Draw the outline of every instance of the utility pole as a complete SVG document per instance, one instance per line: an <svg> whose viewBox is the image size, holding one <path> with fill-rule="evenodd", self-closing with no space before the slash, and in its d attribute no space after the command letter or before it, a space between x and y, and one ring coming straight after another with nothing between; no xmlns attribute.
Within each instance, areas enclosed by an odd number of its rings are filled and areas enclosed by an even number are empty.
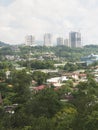
<svg viewBox="0 0 98 130"><path fill-rule="evenodd" d="M3 102L1 92L0 93L0 104L1 106Z"/></svg>

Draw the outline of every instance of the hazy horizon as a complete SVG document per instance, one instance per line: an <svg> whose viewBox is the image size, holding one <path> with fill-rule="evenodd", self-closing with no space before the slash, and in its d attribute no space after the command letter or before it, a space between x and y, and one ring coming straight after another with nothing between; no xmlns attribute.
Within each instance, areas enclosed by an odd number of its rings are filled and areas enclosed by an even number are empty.
<svg viewBox="0 0 98 130"><path fill-rule="evenodd" d="M86 0L88 1L82 0L73 0L75 1L69 0L28 0L30 1L24 0L0 0L0 41L6 42L11 44L14 43L14 44L23 43L26 35L31 35L35 36L36 40L38 40L43 41L43 37L44 33L52 33L54 41L55 41L56 37L60 36L64 38L68 38L68 33L71 31L80 31L82 35L82 40L83 44L97 44L98 46L98 39L97 35L98 27L97 25L98 21L97 15L98 9L98 1L96 0Z"/></svg>

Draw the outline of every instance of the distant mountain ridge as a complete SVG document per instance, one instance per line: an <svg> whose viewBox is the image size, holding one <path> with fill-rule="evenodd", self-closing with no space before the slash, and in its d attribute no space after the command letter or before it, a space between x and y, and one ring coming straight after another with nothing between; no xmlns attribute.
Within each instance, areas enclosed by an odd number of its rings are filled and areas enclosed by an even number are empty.
<svg viewBox="0 0 98 130"><path fill-rule="evenodd" d="M9 45L8 43L3 43L5 42L0 41L0 47L6 46L10 46Z"/></svg>

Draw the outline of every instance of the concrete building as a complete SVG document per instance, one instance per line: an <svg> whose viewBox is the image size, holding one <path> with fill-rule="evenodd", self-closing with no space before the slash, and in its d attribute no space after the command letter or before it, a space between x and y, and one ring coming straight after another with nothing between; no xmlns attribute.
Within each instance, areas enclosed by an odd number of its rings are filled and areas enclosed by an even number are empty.
<svg viewBox="0 0 98 130"><path fill-rule="evenodd" d="M91 63L98 62L98 55L91 54L91 55L86 56L81 58L81 61L85 63L87 64L85 65L93 64Z"/></svg>
<svg viewBox="0 0 98 130"><path fill-rule="evenodd" d="M57 40L57 44L58 46L63 45L64 45L64 41L62 37L58 37Z"/></svg>
<svg viewBox="0 0 98 130"><path fill-rule="evenodd" d="M50 33L46 33L44 36L44 46L52 46L52 35Z"/></svg>
<svg viewBox="0 0 98 130"><path fill-rule="evenodd" d="M68 47L70 47L69 40L70 39L64 39L64 45Z"/></svg>
<svg viewBox="0 0 98 130"><path fill-rule="evenodd" d="M82 47L81 42L81 33L79 32L70 32L69 35L69 41L70 47L76 47L74 48Z"/></svg>
<svg viewBox="0 0 98 130"><path fill-rule="evenodd" d="M31 35L27 35L25 38L25 45L29 46L33 46L35 43L35 37Z"/></svg>

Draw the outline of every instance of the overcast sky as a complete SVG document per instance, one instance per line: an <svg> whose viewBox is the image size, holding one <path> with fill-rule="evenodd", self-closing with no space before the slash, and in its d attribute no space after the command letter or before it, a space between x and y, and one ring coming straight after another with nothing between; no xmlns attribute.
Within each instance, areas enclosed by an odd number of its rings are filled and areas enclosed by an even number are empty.
<svg viewBox="0 0 98 130"><path fill-rule="evenodd" d="M98 0L0 0L0 40L9 43L15 43L13 44L19 43L23 43L25 35L26 35L30 34L35 36L37 41L38 40L43 40L43 34L47 32L52 33L55 39L58 36L63 36L64 38L68 37L68 33L71 31L80 31L82 35L84 45L85 44L98 44Z"/></svg>

